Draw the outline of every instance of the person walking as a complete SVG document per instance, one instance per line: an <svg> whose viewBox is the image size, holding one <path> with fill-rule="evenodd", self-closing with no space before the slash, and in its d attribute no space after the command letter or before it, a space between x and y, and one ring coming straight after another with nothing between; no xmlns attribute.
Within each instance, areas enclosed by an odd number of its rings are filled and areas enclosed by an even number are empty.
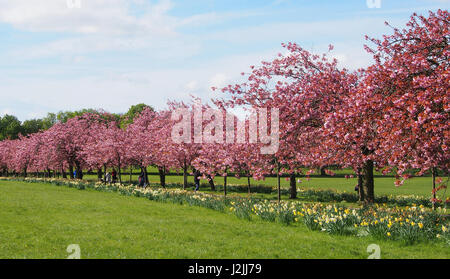
<svg viewBox="0 0 450 279"><path fill-rule="evenodd" d="M196 193L199 189L200 181L200 177L201 173L197 170L195 170L194 173L194 179L195 187L195 191Z"/></svg>
<svg viewBox="0 0 450 279"><path fill-rule="evenodd" d="M114 168L111 175L112 175L112 182L114 185L117 181L117 173Z"/></svg>
<svg viewBox="0 0 450 279"><path fill-rule="evenodd" d="M105 183L111 183L111 174L108 172L106 172L105 177Z"/></svg>

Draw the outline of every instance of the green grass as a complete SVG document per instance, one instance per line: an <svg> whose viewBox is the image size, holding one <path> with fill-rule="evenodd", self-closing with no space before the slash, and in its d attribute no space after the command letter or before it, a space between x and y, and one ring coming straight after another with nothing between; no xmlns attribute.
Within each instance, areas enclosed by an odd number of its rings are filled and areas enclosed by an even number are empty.
<svg viewBox="0 0 450 279"><path fill-rule="evenodd" d="M218 212L203 208L154 202L145 199L89 190L80 191L75 189L45 184L34 184L14 182L0 182L0 258L67 258L66 248L70 244L80 244L82 258L297 258L367 258L369 254L366 251L368 244L375 243L381 246L381 258L450 258L450 249L441 243L426 243L409 246L402 246L397 242L375 240L367 238L333 236L320 232L312 232L302 225L285 226L256 220L252 221L240 220L231 214Z"/></svg>

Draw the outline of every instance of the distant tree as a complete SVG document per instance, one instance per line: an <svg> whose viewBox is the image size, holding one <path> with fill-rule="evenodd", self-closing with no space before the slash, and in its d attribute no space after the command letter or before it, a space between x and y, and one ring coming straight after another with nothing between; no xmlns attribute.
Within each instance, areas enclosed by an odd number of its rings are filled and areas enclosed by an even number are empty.
<svg viewBox="0 0 450 279"><path fill-rule="evenodd" d="M46 117L42 118L42 122L43 130L47 130L51 128L53 125L57 123L57 117L55 113L48 113Z"/></svg>
<svg viewBox="0 0 450 279"><path fill-rule="evenodd" d="M122 117L122 124L126 125L131 124L136 117L140 115L143 110L147 108L148 109L151 111L154 111L154 108L143 103L142 103L135 105L131 106L127 112Z"/></svg>
<svg viewBox="0 0 450 279"><path fill-rule="evenodd" d="M32 120L27 120L22 123L22 134L24 135L28 135L39 132L39 131L44 130L43 120L41 119L30 119Z"/></svg>
<svg viewBox="0 0 450 279"><path fill-rule="evenodd" d="M108 118L114 118L114 121L119 121L121 117L119 114L105 114L105 111L101 110L91 109L81 109L83 110L73 111L61 111L56 114L56 118L57 122L65 123L70 119L77 117L83 116L87 113L94 114L96 114L103 117L103 116L107 115Z"/></svg>
<svg viewBox="0 0 450 279"><path fill-rule="evenodd" d="M17 139L19 135L21 132L21 122L14 116L6 114L1 118L0 119L0 140L9 139Z"/></svg>

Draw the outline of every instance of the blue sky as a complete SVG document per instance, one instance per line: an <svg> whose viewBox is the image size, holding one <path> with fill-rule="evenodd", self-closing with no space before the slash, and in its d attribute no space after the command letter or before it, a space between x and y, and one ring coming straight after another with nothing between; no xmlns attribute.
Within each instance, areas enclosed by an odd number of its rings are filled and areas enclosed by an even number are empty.
<svg viewBox="0 0 450 279"><path fill-rule="evenodd" d="M371 0L334 1L308 0L152 0L0 0L0 110L0 114L14 114L21 120L45 116L47 112L88 108L102 108L111 112L125 112L131 105L143 102L158 108L164 108L168 99L189 100L190 95L200 96L205 101L217 95L209 89L213 86L220 87L241 80L240 73L248 71L250 65L258 65L260 61L273 59L278 52L284 53L281 42L295 42L312 52L325 52L329 43L335 46L332 55L338 59L343 67L354 69L369 65L372 59L363 50L364 35L378 37L391 31L384 25L385 21L402 28L412 13L427 14L427 10L449 9L450 0L381 0L379 9L368 4Z"/></svg>

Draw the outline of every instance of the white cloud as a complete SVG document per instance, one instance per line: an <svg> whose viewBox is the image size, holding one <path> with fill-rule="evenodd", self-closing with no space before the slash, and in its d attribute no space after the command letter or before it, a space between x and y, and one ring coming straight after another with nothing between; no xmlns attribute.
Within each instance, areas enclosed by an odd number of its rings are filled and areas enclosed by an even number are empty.
<svg viewBox="0 0 450 279"><path fill-rule="evenodd" d="M50 31L89 34L97 33L118 35L139 33L166 34L174 33L173 29L175 21L165 13L172 7L172 3L168 0L163 0L153 5L140 1L112 0L81 0L81 8L70 8L65 0L37 0L33 1L25 0L0 0L0 21L10 24L17 28L30 31ZM140 17L131 15L131 4L138 5L144 12Z"/></svg>
<svg viewBox="0 0 450 279"><path fill-rule="evenodd" d="M185 69L174 68L136 71L132 70L121 72L125 69L107 69L95 74L87 74L83 77L70 77L70 73L61 78L51 78L59 71L64 71L64 68L57 68L33 70L28 70L27 75L20 75L16 78L0 76L0 99L12 100L27 110L23 111L14 110L14 114L22 120L29 118L30 114L41 115L43 109L50 112L56 112L62 110L74 110L84 108L102 108L111 112L125 112L131 105L143 102L160 109L166 107L167 99L189 101L191 94L201 98L206 102L212 98L221 96L220 94L211 90L212 86L222 87L230 83L239 82L242 77L240 73L249 69L249 65L257 65L261 61L274 57L275 51L238 55L217 59ZM45 74L41 79L38 74Z"/></svg>
<svg viewBox="0 0 450 279"><path fill-rule="evenodd" d="M220 73L218 73L211 77L209 83L210 87L214 87L221 88L225 86L228 79L229 79L226 74Z"/></svg>
<svg viewBox="0 0 450 279"><path fill-rule="evenodd" d="M15 109L14 114L23 118L42 114L42 110L56 111L77 109L89 107L105 109L112 112L124 112L131 105L143 102L159 108L165 107L166 99L189 100L189 94L194 94L206 101L218 94L211 91L211 87L221 87L242 81L240 73L249 71L249 66L272 60L278 52L283 52L280 42L297 42L307 49L318 53L327 51L328 44L335 44L335 50L330 54L339 59L341 65L353 69L365 66L371 62L371 57L363 50L364 34L378 37L388 29L384 25L385 18L349 18L342 20L307 22L287 22L229 28L218 31L198 32L183 34L179 29L216 24L227 20L261 15L257 12L247 11L220 13L212 12L180 18L168 14L173 5L171 1L164 0L151 4L143 0L82 0L81 9L68 9L65 0L0 0L0 21L12 25L17 29L40 32L63 32L65 38L36 45L28 45L2 54L1 61L5 58L14 65L29 59L50 58L61 58L63 63L38 64L28 63L34 67L3 67L0 77L0 98L9 102L0 105L0 111L12 113L11 107ZM229 56L204 47L225 46L237 54ZM148 65L136 64L124 62L128 58L149 62ZM97 65L100 59L95 54L105 54L107 63ZM197 64L187 59L205 53ZM397 26L403 26L404 22L390 22Z"/></svg>
<svg viewBox="0 0 450 279"><path fill-rule="evenodd" d="M200 44L188 38L176 37L163 37L155 38L151 36L144 36L134 37L122 36L118 37L112 36L97 35L95 36L84 36L59 40L54 41L38 45L31 46L27 46L10 51L7 56L21 60L65 56L80 56L109 51L121 51L125 53L131 53L136 51L145 52L145 56L162 59L176 57L189 57L200 52Z"/></svg>
<svg viewBox="0 0 450 279"><path fill-rule="evenodd" d="M185 26L190 27L194 27L222 23L226 21L234 20L244 18L260 16L267 16L267 12L257 11L249 11L244 11L224 12L218 13L220 12L213 12L193 15L185 18L179 19L177 22L177 27L183 27Z"/></svg>
<svg viewBox="0 0 450 279"><path fill-rule="evenodd" d="M185 89L189 92L194 92L198 90L199 89L199 85L197 81L195 80L189 82L185 85Z"/></svg>

